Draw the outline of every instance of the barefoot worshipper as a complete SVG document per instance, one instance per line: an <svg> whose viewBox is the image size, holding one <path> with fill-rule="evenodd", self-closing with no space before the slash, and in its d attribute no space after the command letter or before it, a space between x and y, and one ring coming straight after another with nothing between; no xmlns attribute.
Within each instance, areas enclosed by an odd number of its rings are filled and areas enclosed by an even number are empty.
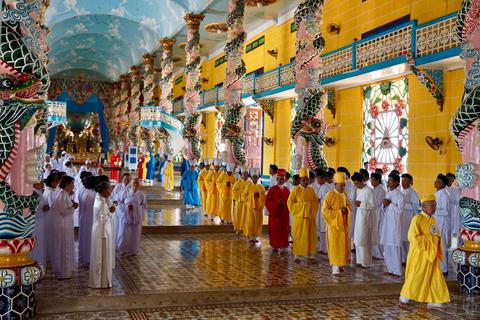
<svg viewBox="0 0 480 320"><path fill-rule="evenodd" d="M293 217L292 224L293 247L292 252L295 257L295 261L299 262L301 256L306 256L310 260L314 261L317 244L317 239L316 216L320 202L313 188L309 186L309 168L302 168L299 173L300 179L300 185L293 189L287 201L288 208Z"/></svg>
<svg viewBox="0 0 480 320"><path fill-rule="evenodd" d="M99 178L103 181L107 181L109 180L107 176L101 176L97 177L91 176L83 179L86 190L82 193L81 198L79 195L79 255L85 263L90 263L91 244L92 234L92 227L94 223L94 206L96 195L95 187L100 182Z"/></svg>
<svg viewBox="0 0 480 320"><path fill-rule="evenodd" d="M182 184L184 188L184 197L183 204L186 205L187 210L193 209L193 208L201 206L198 190L198 185L197 181L199 173L195 169L197 163L195 158L189 161L189 169L182 174Z"/></svg>
<svg viewBox="0 0 480 320"><path fill-rule="evenodd" d="M226 163L226 172L221 174L217 181L216 185L219 193L220 205L220 213L221 223L233 223L232 213L233 209L233 201L232 190L237 180L233 172L235 165L234 163Z"/></svg>
<svg viewBox="0 0 480 320"><path fill-rule="evenodd" d="M110 197L110 198L116 206L116 210L115 213L116 217L115 222L115 244L118 248L123 240L124 225L123 221L124 217L125 206L119 200L124 191L131 187L130 183L131 177L129 173L124 173L122 177L122 183L116 185Z"/></svg>
<svg viewBox="0 0 480 320"><path fill-rule="evenodd" d="M258 183L260 175L260 169L254 168L250 171L252 180L253 181L246 186L243 195L244 200L247 208L246 227L243 234L246 236L248 241L252 244L258 243L257 237L262 237L263 219L263 212L265 203L266 191L262 184Z"/></svg>
<svg viewBox="0 0 480 320"><path fill-rule="evenodd" d="M247 166L240 167L241 177L233 186L232 195L235 201L234 226L234 230L237 236L241 235L242 231L246 230L246 224L247 208L245 204L245 200L243 197L244 190L246 186L251 182L248 181L249 169Z"/></svg>
<svg viewBox="0 0 480 320"><path fill-rule="evenodd" d="M212 222L216 216L220 216L220 206L218 189L216 183L218 179L222 173L220 172L221 160L220 158L215 158L213 161L214 169L213 171L209 171L207 176L205 178L204 182L206 190L207 195L206 200L206 214L210 216Z"/></svg>
<svg viewBox="0 0 480 320"><path fill-rule="evenodd" d="M203 161L204 165L204 169L200 171L197 181L200 191L200 198L203 212L206 218L207 215L206 213L207 199L207 191L205 183L205 180L210 170L210 158L204 158Z"/></svg>
<svg viewBox="0 0 480 320"><path fill-rule="evenodd" d="M446 258L443 254L442 242L439 228L434 217L436 210L436 198L433 194L421 197L422 208L422 212L414 216L411 222L408 234L410 245L406 267L405 283L400 294L399 303L401 307L406 306L410 299L419 302L427 302L427 308L443 310L443 303L450 302L449 292L441 269L440 264Z"/></svg>
<svg viewBox="0 0 480 320"><path fill-rule="evenodd" d="M173 190L174 186L174 175L173 160L173 156L169 155L167 159L168 160L167 164L165 168L164 177L164 187L165 191L170 192Z"/></svg>

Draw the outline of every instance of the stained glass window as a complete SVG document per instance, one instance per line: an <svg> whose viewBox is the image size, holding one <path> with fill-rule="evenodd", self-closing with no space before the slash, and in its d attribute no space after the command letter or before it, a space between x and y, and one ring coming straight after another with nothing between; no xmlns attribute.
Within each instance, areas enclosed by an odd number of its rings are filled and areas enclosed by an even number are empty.
<svg viewBox="0 0 480 320"><path fill-rule="evenodd" d="M247 159L247 165L251 168L262 168L263 140L264 135L263 128L263 111L258 108L247 108L245 119L245 129L248 134L245 138L245 151Z"/></svg>
<svg viewBox="0 0 480 320"><path fill-rule="evenodd" d="M293 139L291 139L291 157L290 172L292 178L294 174L296 174L297 163L296 146L296 145ZM297 100L299 99L292 99L291 112L291 117L292 121L295 118L296 114ZM287 133L290 134L290 132Z"/></svg>
<svg viewBox="0 0 480 320"><path fill-rule="evenodd" d="M377 168L382 168L385 174L396 168L401 173L406 172L408 155L408 113L409 87L408 78L405 78L384 83L364 87L363 125L363 150L362 163L369 161L369 168L372 173Z"/></svg>

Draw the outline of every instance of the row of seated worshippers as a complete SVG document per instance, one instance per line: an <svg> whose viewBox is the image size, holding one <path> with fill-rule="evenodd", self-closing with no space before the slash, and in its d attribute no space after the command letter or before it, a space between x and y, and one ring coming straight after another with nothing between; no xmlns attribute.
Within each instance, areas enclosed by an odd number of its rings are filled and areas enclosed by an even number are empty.
<svg viewBox="0 0 480 320"><path fill-rule="evenodd" d="M371 174L362 168L351 177L349 171L343 167L326 171L317 170L315 175L305 169L300 169L300 174L293 177L293 185L288 181L287 172L274 165L270 166L271 180L266 188L259 182L260 170L240 167L241 178L237 180L233 173L235 165L226 163L226 172L221 172L221 159L217 158L213 160L214 170L210 170L210 158L203 159L205 167L199 174L195 169L196 161L190 162L190 171L183 174L185 190L185 204L203 207L206 217L220 217L222 223L232 221L237 235L243 234L251 244L256 244L261 236L264 210L268 217L268 230L272 251L285 254L289 245L289 228L293 239L292 250L296 262L301 262L301 256L315 262L315 253L328 254L333 276L341 276L343 266L349 263L352 239L355 246L357 267L369 268L373 259L385 260L388 276L402 276L402 261L407 263L406 274L414 294L405 293L404 302L408 298L432 303L433 308L449 300L442 272L446 272L448 258L446 249L450 246L452 203L445 188L449 186L449 179L440 173L434 183L437 189L434 212L429 203L429 213L419 213L419 194L413 187L413 177L409 174L399 175L397 171L390 174L386 183L380 171ZM433 282L439 283L436 294L427 290L424 282L410 281L415 274ZM434 225L428 237L423 237L425 222ZM415 261L429 256L417 266ZM425 255L425 244L430 252ZM456 187L449 192L458 192Z"/></svg>
<svg viewBox="0 0 480 320"><path fill-rule="evenodd" d="M43 182L34 185L34 190L40 197L33 234L37 239L34 250L30 254L30 258L36 260L47 268L47 259L50 259L52 271L57 279L67 279L72 277L72 273L76 268L74 225L73 215L75 210L79 209L79 216L78 259L89 266L89 279L88 286L96 288L107 288L112 286L112 272L115 262L115 246L119 248L123 254L134 255L139 251L141 238L142 224L147 206L145 196L139 189L139 182L136 177L131 183L129 174L124 174L122 183L117 185L112 191L108 176L95 176L87 170L81 172L80 185L76 187L74 178L65 173L53 170Z"/></svg>

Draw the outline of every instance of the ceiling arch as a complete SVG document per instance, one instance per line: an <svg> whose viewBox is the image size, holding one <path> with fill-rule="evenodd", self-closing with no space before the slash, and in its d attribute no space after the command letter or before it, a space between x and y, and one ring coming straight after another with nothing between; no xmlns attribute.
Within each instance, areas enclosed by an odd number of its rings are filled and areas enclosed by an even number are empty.
<svg viewBox="0 0 480 320"><path fill-rule="evenodd" d="M109 66L98 61L94 61L85 59L78 59L76 60L72 60L56 64L51 67L50 71L52 76L59 72L71 69L80 69L91 70L103 74L111 79L115 79L119 77L122 73L114 69Z"/></svg>

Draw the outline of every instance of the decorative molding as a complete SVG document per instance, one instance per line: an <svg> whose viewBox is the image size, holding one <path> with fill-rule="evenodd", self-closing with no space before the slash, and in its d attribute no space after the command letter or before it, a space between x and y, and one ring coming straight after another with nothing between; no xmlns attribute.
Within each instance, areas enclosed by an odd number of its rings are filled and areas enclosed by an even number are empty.
<svg viewBox="0 0 480 320"><path fill-rule="evenodd" d="M274 121L274 100L262 100L258 99L260 100L255 100L263 110L264 114L266 114L271 118L272 124Z"/></svg>

